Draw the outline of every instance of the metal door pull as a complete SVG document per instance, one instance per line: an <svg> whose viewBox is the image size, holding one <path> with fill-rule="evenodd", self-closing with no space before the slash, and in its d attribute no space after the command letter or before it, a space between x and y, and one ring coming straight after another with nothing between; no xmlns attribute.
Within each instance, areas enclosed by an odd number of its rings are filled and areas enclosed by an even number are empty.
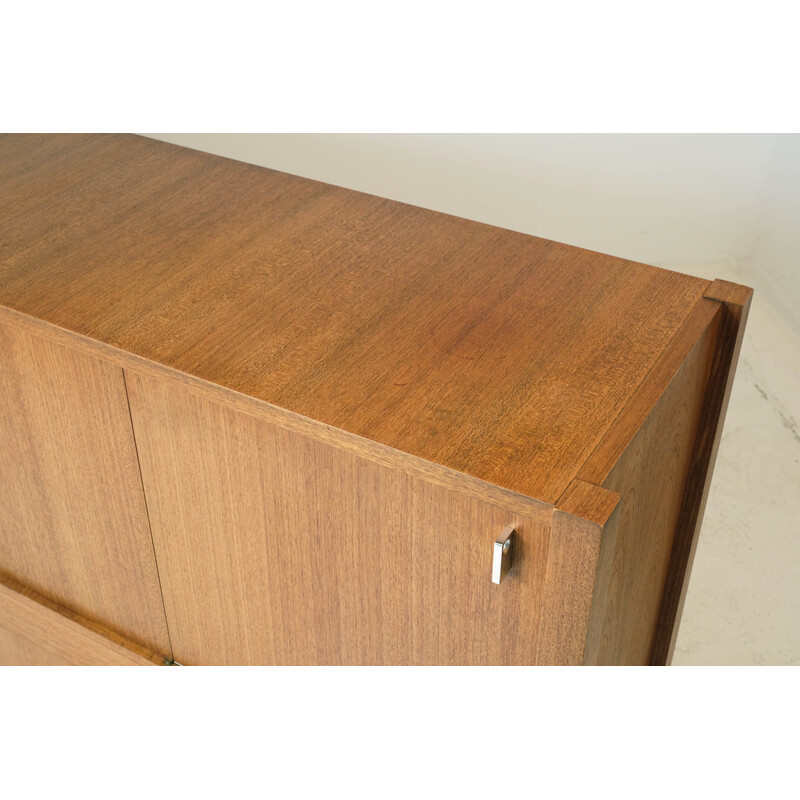
<svg viewBox="0 0 800 800"><path fill-rule="evenodd" d="M508 526L503 531L494 543L493 551L492 574L492 582L498 585L506 575L511 567L513 556L513 550L515 531L514 527Z"/></svg>

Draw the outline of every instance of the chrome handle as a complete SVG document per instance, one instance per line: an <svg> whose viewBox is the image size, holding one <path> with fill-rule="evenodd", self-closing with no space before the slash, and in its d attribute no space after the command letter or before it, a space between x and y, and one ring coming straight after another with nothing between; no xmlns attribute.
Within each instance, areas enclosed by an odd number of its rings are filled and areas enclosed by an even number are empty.
<svg viewBox="0 0 800 800"><path fill-rule="evenodd" d="M515 529L508 525L494 542L493 551L492 576L492 583L499 584L511 568L513 557L513 549Z"/></svg>

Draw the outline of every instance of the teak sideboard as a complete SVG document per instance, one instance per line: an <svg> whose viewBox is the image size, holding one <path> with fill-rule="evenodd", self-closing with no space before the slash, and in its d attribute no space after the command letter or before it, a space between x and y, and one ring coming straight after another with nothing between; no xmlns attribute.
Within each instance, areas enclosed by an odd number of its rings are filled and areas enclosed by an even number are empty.
<svg viewBox="0 0 800 800"><path fill-rule="evenodd" d="M723 281L703 280L143 138L125 135L6 135L0 145L0 664L664 664L670 661L752 290Z"/></svg>

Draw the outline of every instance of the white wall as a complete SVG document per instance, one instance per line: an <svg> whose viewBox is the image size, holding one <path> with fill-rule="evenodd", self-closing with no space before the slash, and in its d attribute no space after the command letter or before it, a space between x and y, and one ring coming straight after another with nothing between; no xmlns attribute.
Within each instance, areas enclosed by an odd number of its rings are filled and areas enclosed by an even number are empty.
<svg viewBox="0 0 800 800"><path fill-rule="evenodd" d="M413 135L355 134L150 134L176 143L520 231L642 261L669 263L738 257L751 246L764 178L774 136L756 135L431 134Z"/></svg>
<svg viewBox="0 0 800 800"><path fill-rule="evenodd" d="M800 335L800 135L796 134L777 135L765 182L763 203L750 255L742 264L743 273L751 278L757 291L761 291L787 323Z"/></svg>
<svg viewBox="0 0 800 800"><path fill-rule="evenodd" d="M656 265L676 265L711 279L719 275L703 273L705 262L727 261L742 282L757 286L800 333L799 213L800 209L800 136L761 134L147 134L168 141L520 231Z"/></svg>

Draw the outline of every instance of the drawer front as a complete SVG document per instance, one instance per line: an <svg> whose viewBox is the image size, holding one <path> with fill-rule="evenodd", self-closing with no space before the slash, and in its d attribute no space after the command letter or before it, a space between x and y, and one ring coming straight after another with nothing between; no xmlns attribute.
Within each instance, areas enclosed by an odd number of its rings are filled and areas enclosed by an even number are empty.
<svg viewBox="0 0 800 800"><path fill-rule="evenodd" d="M65 607L167 657L170 650L122 372L120 368L29 333L10 323L0 323L0 554L0 575L6 575Z"/></svg>
<svg viewBox="0 0 800 800"><path fill-rule="evenodd" d="M27 638L5 627L0 619L0 666L67 666L75 664L59 654L55 653L38 643L32 642Z"/></svg>
<svg viewBox="0 0 800 800"><path fill-rule="evenodd" d="M324 443L190 393L177 381L125 373L175 659L183 664L534 664L542 614L549 527L548 523L366 459L347 450ZM513 568L498 586L492 583L493 540L509 525L516 529Z"/></svg>
<svg viewBox="0 0 800 800"><path fill-rule="evenodd" d="M125 666L150 666L164 662L153 655L127 646L119 638L108 632L101 633L96 627L90 628L43 598L35 598L4 583L0 583L0 666L78 666L82 665Z"/></svg>

